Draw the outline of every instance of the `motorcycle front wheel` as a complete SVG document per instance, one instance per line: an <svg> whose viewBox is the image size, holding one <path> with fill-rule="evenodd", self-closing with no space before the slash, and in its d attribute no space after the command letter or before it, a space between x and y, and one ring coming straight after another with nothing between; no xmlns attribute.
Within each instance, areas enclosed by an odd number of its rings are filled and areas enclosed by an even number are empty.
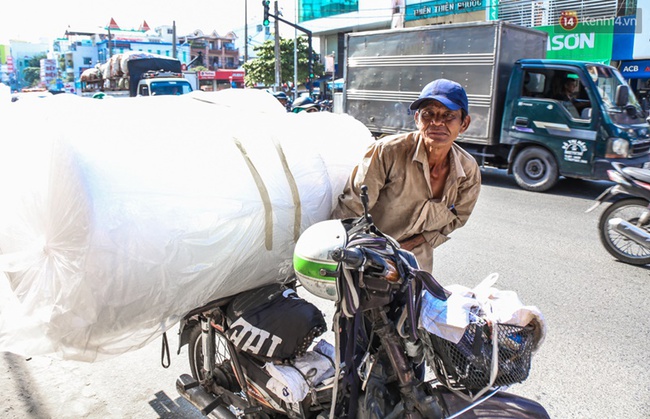
<svg viewBox="0 0 650 419"><path fill-rule="evenodd" d="M639 227L637 224L642 214L648 210L648 202L642 199L625 199L615 202L606 209L600 217L599 226L600 239L606 250L613 256L623 262L635 265L643 265L650 264L650 249L637 243L621 234L612 228L609 224L609 220L616 218L620 218L650 233L650 223Z"/></svg>

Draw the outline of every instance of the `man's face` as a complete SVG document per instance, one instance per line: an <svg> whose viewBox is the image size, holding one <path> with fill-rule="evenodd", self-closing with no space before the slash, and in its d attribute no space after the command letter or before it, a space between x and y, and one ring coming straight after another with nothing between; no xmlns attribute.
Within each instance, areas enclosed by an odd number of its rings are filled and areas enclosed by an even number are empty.
<svg viewBox="0 0 650 419"><path fill-rule="evenodd" d="M431 100L424 103L418 110L415 115L416 126L425 139L442 144L452 143L458 136L466 130L470 122L470 118L468 114L462 121L462 111L458 110L452 111L441 103L435 100Z"/></svg>
<svg viewBox="0 0 650 419"><path fill-rule="evenodd" d="M574 79L569 79L567 82L567 90L571 93L575 93L578 89L578 80Z"/></svg>

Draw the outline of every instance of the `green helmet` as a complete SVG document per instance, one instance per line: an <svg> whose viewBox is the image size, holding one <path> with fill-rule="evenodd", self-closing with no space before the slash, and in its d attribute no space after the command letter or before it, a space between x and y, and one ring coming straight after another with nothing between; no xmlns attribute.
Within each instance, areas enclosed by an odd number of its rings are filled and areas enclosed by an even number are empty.
<svg viewBox="0 0 650 419"><path fill-rule="evenodd" d="M319 297L334 301L338 301L338 296L335 276L327 276L325 271L333 272L337 271L339 263L332 259L332 251L347 244L347 233L340 220L327 220L312 225L303 232L295 246L293 258L294 269L297 277L306 290Z"/></svg>

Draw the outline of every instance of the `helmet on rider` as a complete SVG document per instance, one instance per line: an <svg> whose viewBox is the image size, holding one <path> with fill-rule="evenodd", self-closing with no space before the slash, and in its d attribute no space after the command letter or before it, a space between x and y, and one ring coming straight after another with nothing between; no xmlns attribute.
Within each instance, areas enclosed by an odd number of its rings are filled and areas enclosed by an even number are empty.
<svg viewBox="0 0 650 419"><path fill-rule="evenodd" d="M305 111L308 112L317 112L319 109L318 105L314 101L311 97L307 96L301 96L295 100L292 104L292 112L297 113Z"/></svg>
<svg viewBox="0 0 650 419"><path fill-rule="evenodd" d="M334 272L338 270L339 263L333 260L332 253L335 249L346 246L347 240L347 233L340 220L326 220L312 225L305 230L299 238L294 249L293 262L295 272L301 284L311 293L319 297L334 301L338 301L338 296L336 284L336 277L326 275L327 272Z"/></svg>

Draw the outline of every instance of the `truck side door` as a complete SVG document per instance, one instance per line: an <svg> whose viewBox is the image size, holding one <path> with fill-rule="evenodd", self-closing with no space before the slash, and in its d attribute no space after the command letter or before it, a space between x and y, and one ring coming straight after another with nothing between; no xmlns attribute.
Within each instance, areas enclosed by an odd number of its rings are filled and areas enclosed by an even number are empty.
<svg viewBox="0 0 650 419"><path fill-rule="evenodd" d="M510 144L527 143L534 143L545 147L555 156L560 175L580 177L590 175L592 171L596 148L596 143L599 119L598 112L591 112L592 105L597 103L584 86L581 75L570 68L550 68L541 66L523 68L518 86L515 79L511 80L508 92L509 100L506 105L512 107L504 113L503 129L505 138Z"/></svg>

